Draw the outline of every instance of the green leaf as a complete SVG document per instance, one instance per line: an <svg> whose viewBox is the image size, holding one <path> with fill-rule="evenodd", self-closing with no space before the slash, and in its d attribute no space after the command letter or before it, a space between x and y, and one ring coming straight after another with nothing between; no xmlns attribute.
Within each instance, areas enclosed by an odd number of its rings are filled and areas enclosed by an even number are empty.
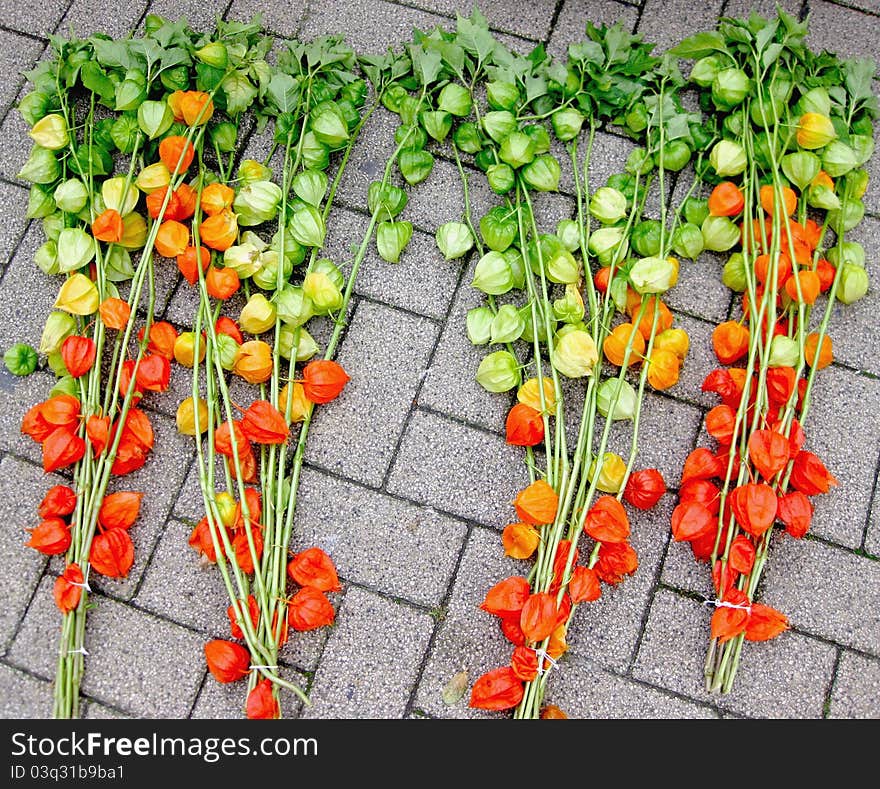
<svg viewBox="0 0 880 789"><path fill-rule="evenodd" d="M423 86L428 87L436 81L442 69L442 59L439 52L432 50L427 50L411 45L409 49L414 72L415 72Z"/></svg>
<svg viewBox="0 0 880 789"><path fill-rule="evenodd" d="M722 35L716 31L699 33L686 39L670 50L671 54L684 59L697 59L709 55L714 51L727 52L728 48Z"/></svg>
<svg viewBox="0 0 880 789"><path fill-rule="evenodd" d="M109 40L99 36L95 36L90 40L94 48L96 58L99 64L106 67L128 69L136 65L130 47L130 42Z"/></svg>
<svg viewBox="0 0 880 789"><path fill-rule="evenodd" d="M443 702L449 706L456 704L466 693L468 685L468 673L465 671L460 671L452 677L444 687L441 694Z"/></svg>
<svg viewBox="0 0 880 789"><path fill-rule="evenodd" d="M783 45L779 43L771 43L764 51L762 55L761 60L763 67L767 68L776 61L783 50Z"/></svg>
<svg viewBox="0 0 880 789"><path fill-rule="evenodd" d="M477 58L479 64L486 62L494 52L497 42L489 31L487 21L476 7L469 19L457 14L456 23L456 42Z"/></svg>
<svg viewBox="0 0 880 789"><path fill-rule="evenodd" d="M548 93L548 83L546 78L542 76L535 77L531 76L525 78L526 98L528 103L535 99Z"/></svg>
<svg viewBox="0 0 880 789"><path fill-rule="evenodd" d="M81 67L80 74L82 82L85 88L100 96L102 100L109 102L114 100L115 94L115 88L113 82L109 79L104 71L98 63L90 60Z"/></svg>
<svg viewBox="0 0 880 789"><path fill-rule="evenodd" d="M248 78L239 72L233 72L223 80L222 87L227 99L226 111L229 115L234 116L246 110L253 101L257 94L257 89Z"/></svg>
<svg viewBox="0 0 880 789"><path fill-rule="evenodd" d="M872 80L877 66L872 60L864 58L854 58L847 60L843 63L844 79L847 90L854 100L858 102L872 98Z"/></svg>
<svg viewBox="0 0 880 789"><path fill-rule="evenodd" d="M291 113L295 111L299 101L299 83L291 75L280 72L274 72L266 90L267 96L280 113Z"/></svg>

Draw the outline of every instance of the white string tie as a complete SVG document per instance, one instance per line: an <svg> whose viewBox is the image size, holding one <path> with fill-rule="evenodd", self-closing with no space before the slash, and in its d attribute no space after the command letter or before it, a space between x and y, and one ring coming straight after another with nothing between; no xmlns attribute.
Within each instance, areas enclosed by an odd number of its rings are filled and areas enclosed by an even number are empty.
<svg viewBox="0 0 880 789"><path fill-rule="evenodd" d="M76 649L69 650L67 654L81 654L88 657L89 653L83 646Z"/></svg>
<svg viewBox="0 0 880 789"><path fill-rule="evenodd" d="M712 606L719 608L727 608L747 611L750 615L752 608L751 604L737 604L716 599L711 599L707 598L704 602L705 605Z"/></svg>
<svg viewBox="0 0 880 789"><path fill-rule="evenodd" d="M279 669L277 665L262 665L254 664L249 666L249 669L256 669L275 670Z"/></svg>
<svg viewBox="0 0 880 789"><path fill-rule="evenodd" d="M548 654L545 648L534 649L538 659L538 675L542 675L549 672L549 671L557 666L557 661ZM546 662L546 668L545 665L545 660Z"/></svg>

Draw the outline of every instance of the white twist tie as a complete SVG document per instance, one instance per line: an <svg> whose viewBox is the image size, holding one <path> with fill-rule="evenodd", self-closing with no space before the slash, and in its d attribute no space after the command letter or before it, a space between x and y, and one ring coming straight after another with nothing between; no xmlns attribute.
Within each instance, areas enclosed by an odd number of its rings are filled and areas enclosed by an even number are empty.
<svg viewBox="0 0 880 789"><path fill-rule="evenodd" d="M72 586L81 588L90 593L92 590L88 582L91 567L90 563L87 567L84 577L84 579L82 583L67 581Z"/></svg>
<svg viewBox="0 0 880 789"><path fill-rule="evenodd" d="M712 606L719 608L727 608L747 611L750 615L752 608L751 604L736 604L729 602L716 599L707 599L704 602L705 605Z"/></svg>
<svg viewBox="0 0 880 789"><path fill-rule="evenodd" d="M68 654L81 654L88 657L89 653L84 646L72 650L68 650Z"/></svg>
<svg viewBox="0 0 880 789"><path fill-rule="evenodd" d="M538 659L538 674L542 675L549 672L549 671L557 666L557 661L549 655L545 649L542 648L534 650ZM545 660L546 662L546 668L545 665Z"/></svg>
<svg viewBox="0 0 880 789"><path fill-rule="evenodd" d="M279 666L275 665L260 665L254 664L249 666L249 669L256 669L277 670Z"/></svg>

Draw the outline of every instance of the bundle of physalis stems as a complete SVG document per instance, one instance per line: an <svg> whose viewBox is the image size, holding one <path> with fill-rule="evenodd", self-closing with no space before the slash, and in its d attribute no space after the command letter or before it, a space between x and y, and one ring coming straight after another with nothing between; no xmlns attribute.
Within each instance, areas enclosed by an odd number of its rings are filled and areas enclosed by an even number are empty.
<svg viewBox="0 0 880 789"><path fill-rule="evenodd" d="M231 181L231 158L223 179L200 188L192 244L208 248L188 279L199 291L200 301L192 333L193 396L180 405L177 426L196 437L197 461L206 514L193 531L189 544L219 567L230 601L228 610L233 640L214 639L204 649L213 678L223 683L249 678L245 708L248 718L276 718L281 715L279 688L286 688L308 703L304 690L279 676L278 658L291 630L302 632L332 624L336 615L327 593L342 589L332 559L317 545L288 557L304 451L314 408L336 399L349 378L333 357L344 328L357 274L374 238L381 258L396 263L412 235L412 223L397 218L407 205L407 192L391 182L395 163L412 184L427 177L434 159L419 157L428 138L415 126L434 77L401 53L363 58L361 65L374 90L368 103L368 84L357 75L355 53L339 38L325 37L308 44L288 41L258 100L260 115L272 119L273 148L264 165L247 159ZM402 118L382 179L368 186L369 223L345 274L332 260L317 256L324 245L333 200L360 131L381 103ZM232 400L225 375L228 370L260 388L258 397L245 408ZM219 244L206 230L206 223L229 210L238 220ZM306 325L312 317L328 317L331 327L323 355ZM248 298L236 321L222 312L225 302L241 289ZM268 164L277 150L281 152L280 184L274 183ZM291 424L300 426L292 453L288 452ZM204 360L205 400L200 397L200 362ZM272 344L244 336L272 333ZM222 455L222 479L216 479L215 458ZM274 233L268 243L257 232Z"/></svg>
<svg viewBox="0 0 880 789"><path fill-rule="evenodd" d="M474 345L496 344L506 348L486 355L477 372L477 381L490 392L517 390L517 401L507 416L507 441L524 447L531 484L514 501L519 522L507 525L501 538L505 552L515 559L536 558L530 576L506 578L488 592L482 608L499 617L502 633L515 645L511 662L480 677L472 687L471 706L493 710L516 708L516 718L539 717L550 668L567 648L565 637L576 604L599 598L601 580L614 585L637 568L637 558L629 542L629 520L620 499L647 510L665 493L665 483L656 468L634 471L639 421L646 384L659 391L674 385L689 344L686 333L672 327L672 315L659 298L677 279L678 261L670 252L693 258L703 249L699 229L681 226L679 212L666 215L670 173L682 169L691 158L700 117L683 111L676 93L683 81L673 66L650 55L651 47L618 27L587 28L587 40L571 46L567 63L553 64L540 47L526 57L515 55L491 36L485 20L476 11L469 19L459 17L455 34L439 30L416 38L415 46L440 55L443 82L434 114L463 118L449 138L464 190L463 221L448 222L437 229L437 244L448 260L463 257L474 245L479 256L472 283L488 300L467 315L467 333ZM604 122L618 123L646 147L635 149L623 172L590 197L587 184L590 154L597 129ZM561 172L545 122L549 118L556 140L566 144L578 205L576 218L560 220L553 233L539 232L532 193L557 191ZM472 154L492 190L506 200L479 219L479 233L472 218L463 154ZM580 426L573 446L566 439L561 377L583 381ZM628 459L607 451L613 421L633 420ZM644 219L649 190L657 182L661 219ZM588 562L578 565L578 542L583 531L594 540ZM619 372L602 377L599 350ZM487 107L482 107L473 88L485 80ZM521 339L532 362L521 363L514 344ZM616 312L627 313L630 321L612 327ZM641 366L634 385L626 380L628 369ZM545 469L541 470L533 447L542 445ZM522 383L523 368L533 368L535 375ZM591 232L587 210L600 225ZM524 291L524 303L516 303L513 292ZM579 151L580 138L586 138L586 153ZM698 134L700 147L710 141Z"/></svg>
<svg viewBox="0 0 880 789"><path fill-rule="evenodd" d="M719 449L697 448L686 460L672 525L674 539L689 542L697 559L710 562L715 596L705 676L708 691L731 691L744 642L771 640L790 627L786 615L754 600L777 520L792 538L803 538L814 514L810 497L828 491L837 481L808 446L804 427L817 372L833 360L829 324L836 301L848 304L862 297L868 288L864 248L844 238L863 218L867 173L861 168L872 155L872 120L877 114L877 101L870 88L876 64L863 60L841 61L826 52L816 56L803 45L807 27L780 10L776 19L722 20L716 31L688 38L674 52L696 60L690 78L701 90L701 102L722 138L711 151L705 178L716 184L705 208L720 250L738 248L724 266L722 281L742 295L742 318L721 323L713 332L713 347L722 366L708 375L701 388L719 394L723 402L707 413L705 427Z"/></svg>
<svg viewBox="0 0 880 789"><path fill-rule="evenodd" d="M112 476L123 476L143 466L155 440L148 416L138 407L145 392L167 390L175 333L171 325L154 323L155 300L154 253L165 254L164 224L173 212L192 215L195 192L184 182L191 158L205 143L213 91L188 90L199 81L198 40L184 23L170 24L151 16L144 37L115 41L101 35L88 40L51 38L53 56L27 75L35 88L18 105L35 145L18 177L32 182L27 216L41 219L48 240L36 251L36 263L47 275L66 274L41 339L40 350L59 379L46 401L31 408L24 416L21 430L41 444L45 472L72 467L72 485L54 485L39 506L40 522L26 544L47 555L65 555L65 565L54 586L54 599L63 616L55 688L54 716L66 718L78 715L80 682L87 652L84 646L90 570L109 578L126 577L134 561L134 547L128 531L139 514L142 493L122 490L106 493ZM121 298L116 283L128 282L128 297ZM139 309L143 324L134 339ZM133 265L129 251L138 251L139 261Z"/></svg>

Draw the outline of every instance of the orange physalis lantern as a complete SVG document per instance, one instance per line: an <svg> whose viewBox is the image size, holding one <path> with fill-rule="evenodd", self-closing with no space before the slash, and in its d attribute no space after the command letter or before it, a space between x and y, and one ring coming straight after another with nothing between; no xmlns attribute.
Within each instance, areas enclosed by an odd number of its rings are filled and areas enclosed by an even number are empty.
<svg viewBox="0 0 880 789"><path fill-rule="evenodd" d="M524 694L523 682L516 675L510 665L492 670L481 676L473 685L470 701L470 706L479 709L499 711L516 707L522 699Z"/></svg>
<svg viewBox="0 0 880 789"><path fill-rule="evenodd" d="M108 208L96 217L91 227L94 238L107 243L116 243L120 241L123 235L123 221L121 216L117 210Z"/></svg>
<svg viewBox="0 0 880 789"><path fill-rule="evenodd" d="M273 694L271 681L265 678L260 680L248 695L246 705L246 718L251 719L276 719L280 717L280 704Z"/></svg>
<svg viewBox="0 0 880 789"><path fill-rule="evenodd" d="M751 641L764 641L773 639L790 627L787 617L773 608L756 602L751 607L751 612L745 630L745 639Z"/></svg>
<svg viewBox="0 0 880 789"><path fill-rule="evenodd" d="M530 593L530 585L526 578L519 576L513 576L497 583L488 591L480 608L490 614L501 617L502 619L519 618L522 609Z"/></svg>
<svg viewBox="0 0 880 789"><path fill-rule="evenodd" d="M244 412L240 425L242 431L247 438L256 443L269 445L276 444L282 444L286 441L289 434L289 429L281 412L266 400L256 400Z"/></svg>
<svg viewBox="0 0 880 789"><path fill-rule="evenodd" d="M506 556L520 560L529 558L535 551L540 541L540 536L537 530L531 525L520 523L511 523L506 526L502 534L502 542Z"/></svg>
<svg viewBox="0 0 880 789"><path fill-rule="evenodd" d="M62 613L67 613L75 609L79 604L83 592L84 577L81 569L76 563L70 563L65 569L62 575L56 579L53 589L53 597L56 605Z"/></svg>
<svg viewBox="0 0 880 789"><path fill-rule="evenodd" d="M96 535L92 544L89 560L93 568L102 575L112 578L126 577L134 561L134 548L130 537L127 531L120 529L110 529L102 533Z"/></svg>
<svg viewBox="0 0 880 789"><path fill-rule="evenodd" d="M288 624L296 631L308 631L332 624L335 618L335 613L331 603L324 593L312 587L304 587L290 599L288 606Z"/></svg>
<svg viewBox="0 0 880 789"><path fill-rule="evenodd" d="M747 483L732 490L728 497L734 516L742 528L752 536L759 537L771 527L776 516L777 504L777 498L772 488L763 483Z"/></svg>
<svg viewBox="0 0 880 789"><path fill-rule="evenodd" d="M506 443L516 446L535 446L544 440L544 421L540 412L530 406L523 403L517 403L511 408L506 420Z"/></svg>
<svg viewBox="0 0 880 789"><path fill-rule="evenodd" d="M741 324L735 321L727 321L720 324L713 330L712 337L713 347L719 360L723 364L731 364L747 354L749 346L749 330Z"/></svg>
<svg viewBox="0 0 880 789"><path fill-rule="evenodd" d="M121 330L127 326L131 313L131 309L127 302L115 297L109 297L102 302L99 307L99 313L101 320L108 329Z"/></svg>
<svg viewBox="0 0 880 789"><path fill-rule="evenodd" d="M249 652L239 644L224 640L216 639L205 643L204 650L208 669L217 681L221 683L228 683L236 681L244 677L249 673L250 659Z"/></svg>
<svg viewBox="0 0 880 789"><path fill-rule="evenodd" d="M338 591L342 589L333 561L323 550L317 547L311 547L300 553L295 555L288 565L287 570L289 577L302 587L309 587L321 592Z"/></svg>
<svg viewBox="0 0 880 789"><path fill-rule="evenodd" d="M692 541L714 531L717 525L717 519L711 510L703 504L697 501L686 501L678 504L673 511L671 522L674 541Z"/></svg>
<svg viewBox="0 0 880 789"><path fill-rule="evenodd" d="M597 499L588 512L584 521L584 531L598 542L621 543L628 539L630 532L630 527L626 513L622 505L614 496L604 495Z"/></svg>
<svg viewBox="0 0 880 789"><path fill-rule="evenodd" d="M303 387L305 395L311 402L321 404L328 403L337 397L350 379L341 366L336 362L329 360L315 360L306 365L303 370Z"/></svg>
<svg viewBox="0 0 880 789"><path fill-rule="evenodd" d="M647 510L654 506L666 492L665 482L659 469L651 468L633 472L628 479L623 496L627 503L640 509Z"/></svg>
<svg viewBox="0 0 880 789"><path fill-rule="evenodd" d="M798 452L794 460L790 481L791 485L797 490L809 496L828 492L831 485L837 485L838 481L827 469L823 463L815 454L803 450Z"/></svg>
<svg viewBox="0 0 880 789"><path fill-rule="evenodd" d="M556 491L542 478L532 483L518 494L514 501L516 511L521 521L533 525L542 525L552 523L555 519L559 501Z"/></svg>
<svg viewBox="0 0 880 789"><path fill-rule="evenodd" d="M69 528L66 522L58 517L50 517L43 520L38 526L31 530L31 536L25 545L45 555L58 555L66 552L72 542Z"/></svg>
<svg viewBox="0 0 880 789"><path fill-rule="evenodd" d="M119 491L105 496L101 504L98 515L99 524L104 529L128 529L134 523L138 516L143 493Z"/></svg>

